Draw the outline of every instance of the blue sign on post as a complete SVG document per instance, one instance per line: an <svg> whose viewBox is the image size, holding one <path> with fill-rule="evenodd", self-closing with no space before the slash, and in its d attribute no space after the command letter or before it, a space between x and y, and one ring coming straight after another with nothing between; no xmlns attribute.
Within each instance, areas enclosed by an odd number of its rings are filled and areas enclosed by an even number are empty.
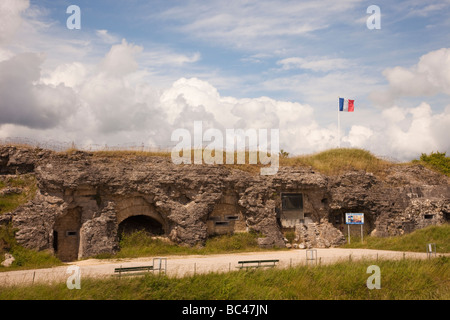
<svg viewBox="0 0 450 320"><path fill-rule="evenodd" d="M346 224L352 224L363 225L364 223L364 213L346 213L346 218L345 216Z"/></svg>
<svg viewBox="0 0 450 320"><path fill-rule="evenodd" d="M360 225L361 227L361 242L363 242L363 231L364 217L364 213L346 213L345 216L345 221L348 226L348 243L350 243L350 225Z"/></svg>

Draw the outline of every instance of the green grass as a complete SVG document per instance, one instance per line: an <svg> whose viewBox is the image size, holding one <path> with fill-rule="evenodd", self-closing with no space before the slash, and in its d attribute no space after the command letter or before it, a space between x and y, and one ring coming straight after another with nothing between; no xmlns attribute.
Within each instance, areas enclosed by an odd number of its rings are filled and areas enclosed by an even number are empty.
<svg viewBox="0 0 450 320"><path fill-rule="evenodd" d="M42 299L61 300L65 299L82 300L136 300L140 299L155 300L297 300L301 299L324 300L364 299L370 300L395 299L450 300L450 261L448 257L440 257L435 259L427 260L372 261L366 260L311 267L299 266L286 269L275 269L202 274L180 278L173 278L162 275L148 275L140 277L93 279L81 279L81 290L69 290L64 283L50 285L38 284L31 286L3 288L0 292L0 300L13 299ZM369 290L366 285L367 280L371 274L366 273L369 265L376 265L380 267L381 289Z"/></svg>
<svg viewBox="0 0 450 320"><path fill-rule="evenodd" d="M203 247L198 246L194 247L181 246L161 239L152 237L142 230L129 235L123 235L120 244L120 250L116 255L108 254L101 254L95 257L100 259L123 258L131 258L160 255L182 255L197 254L201 255L227 253L240 252L251 252L264 250L257 245L257 238L262 236L254 232L230 234L210 237Z"/></svg>
<svg viewBox="0 0 450 320"><path fill-rule="evenodd" d="M62 264L61 261L48 252L40 252L24 248L17 243L14 235L16 230L13 229L11 225L0 225L0 262L4 261L4 255L7 251L12 254L15 260L11 267L7 268L0 266L0 272L7 271L26 269L51 267ZM14 176L3 177L0 181L0 189L8 187L15 188L21 188L23 192L16 194L0 195L0 214L13 211L33 198L37 190L36 180L34 175L22 175L13 177Z"/></svg>
<svg viewBox="0 0 450 320"><path fill-rule="evenodd" d="M29 249L19 246L17 246L10 252L13 256L16 259L11 267L7 268L0 266L0 272L5 271L26 270L31 269L50 268L64 264L50 252L44 251L37 251Z"/></svg>
<svg viewBox="0 0 450 320"><path fill-rule="evenodd" d="M373 154L366 150L354 148L341 148L337 149L332 149L310 155L300 156L280 159L280 165L285 166L310 166L314 169L324 174L331 175L338 175L344 173L349 170L362 170L376 174L381 172L393 164L375 157Z"/></svg>
<svg viewBox="0 0 450 320"><path fill-rule="evenodd" d="M364 170L376 174L381 172L386 168L394 164L377 158L373 154L366 150L355 148L341 148L337 149L332 149L310 155L289 157L289 153L283 150L280 151L279 166L310 166L314 169L325 174L338 175L350 170ZM233 158L234 158L233 164L227 164L226 158L228 153L222 152L223 161L224 167L242 170L254 174L259 174L260 170L263 166L259 160L259 155L255 152L257 160L257 164L250 164L249 159L252 154L248 151L243 152L234 152ZM157 156L164 157L171 157L171 152L163 151L113 150L92 151L93 157L103 157L121 159L132 157L153 157ZM192 163L194 160L194 154L198 151L203 154L204 150L190 150ZM238 156L243 156L245 160L243 164L238 164ZM78 150L74 149L69 149L61 153L69 154ZM216 154L213 151L212 155Z"/></svg>
<svg viewBox="0 0 450 320"><path fill-rule="evenodd" d="M403 251L422 252L426 252L426 245L429 243L435 243L437 253L450 253L450 224L445 224L440 226L431 226L417 230L409 234L401 236L383 238L370 236L364 237L364 243L360 243L360 239L352 237L352 240L350 244L343 245L344 248L361 248L385 250Z"/></svg>
<svg viewBox="0 0 450 320"><path fill-rule="evenodd" d="M32 175L22 175L20 176L3 178L0 182L0 189L9 187L14 188L21 188L22 192L18 194L12 193L14 194L0 195L0 214L13 211L33 198L37 191L36 178Z"/></svg>
<svg viewBox="0 0 450 320"><path fill-rule="evenodd" d="M7 268L0 265L0 272L29 269L46 268L61 265L63 263L50 252L44 251L38 251L25 248L19 245L16 240L14 234L17 231L12 228L11 224L7 225L0 225L0 262L4 261L4 253L8 252L14 256L15 260L11 266Z"/></svg>

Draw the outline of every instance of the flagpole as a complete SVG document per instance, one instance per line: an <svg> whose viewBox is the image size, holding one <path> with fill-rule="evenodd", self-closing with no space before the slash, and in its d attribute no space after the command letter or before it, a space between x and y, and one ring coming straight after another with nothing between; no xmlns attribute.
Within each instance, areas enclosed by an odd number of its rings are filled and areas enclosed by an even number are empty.
<svg viewBox="0 0 450 320"><path fill-rule="evenodd" d="M338 136L337 134L338 138L338 148L340 148L340 112L339 103L338 106L338 110L337 108L338 116ZM340 101L340 97L338 97L338 102Z"/></svg>

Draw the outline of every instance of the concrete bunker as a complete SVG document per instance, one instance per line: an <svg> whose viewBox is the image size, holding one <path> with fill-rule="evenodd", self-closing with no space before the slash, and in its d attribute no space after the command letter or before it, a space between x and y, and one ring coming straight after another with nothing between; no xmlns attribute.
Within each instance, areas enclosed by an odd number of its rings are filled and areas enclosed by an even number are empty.
<svg viewBox="0 0 450 320"><path fill-rule="evenodd" d="M73 209L69 209L64 215L56 219L53 229L53 249L56 256L62 261L73 261L78 259L79 248L80 244L81 213L81 208L78 207Z"/></svg>
<svg viewBox="0 0 450 320"><path fill-rule="evenodd" d="M281 205L276 209L277 217L277 221L282 230L283 231L287 231L294 230L296 225L301 223L303 224L305 223L304 204L303 193L285 192L287 193L281 193ZM306 216L306 220L310 220L310 218Z"/></svg>
<svg viewBox="0 0 450 320"><path fill-rule="evenodd" d="M236 194L232 193L225 193L220 200L215 206L212 212L210 213L206 222L208 235L216 235L232 233L237 232L246 232L247 228L243 213L244 209L238 205L238 198Z"/></svg>

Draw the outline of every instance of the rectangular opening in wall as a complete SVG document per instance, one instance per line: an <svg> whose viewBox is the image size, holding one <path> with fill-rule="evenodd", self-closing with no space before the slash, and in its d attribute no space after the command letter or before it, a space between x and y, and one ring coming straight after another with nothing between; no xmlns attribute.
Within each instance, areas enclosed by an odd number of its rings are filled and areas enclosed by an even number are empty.
<svg viewBox="0 0 450 320"><path fill-rule="evenodd" d="M303 210L303 196L301 193L295 194L288 193L284 193L281 195L282 201L282 209L283 211L296 210Z"/></svg>
<svg viewBox="0 0 450 320"><path fill-rule="evenodd" d="M53 248L55 253L58 252L58 232L54 230L53 233Z"/></svg>
<svg viewBox="0 0 450 320"><path fill-rule="evenodd" d="M228 226L229 224L229 222L225 221L216 221L215 224L217 226Z"/></svg>
<svg viewBox="0 0 450 320"><path fill-rule="evenodd" d="M426 214L424 215L424 219L430 220L428 219L433 219L434 215L432 214Z"/></svg>
<svg viewBox="0 0 450 320"><path fill-rule="evenodd" d="M283 230L287 228L294 228L297 223L301 223L305 219L303 209L303 194L299 193L281 193L281 211L279 221Z"/></svg>
<svg viewBox="0 0 450 320"><path fill-rule="evenodd" d="M340 221L342 221L340 216L336 215L335 218L335 224L341 224L342 222Z"/></svg>
<svg viewBox="0 0 450 320"><path fill-rule="evenodd" d="M66 234L66 236L77 236L77 232L75 231L67 231Z"/></svg>
<svg viewBox="0 0 450 320"><path fill-rule="evenodd" d="M234 221L239 220L239 216L235 216L229 215L230 216L225 216L225 219L230 221Z"/></svg>

